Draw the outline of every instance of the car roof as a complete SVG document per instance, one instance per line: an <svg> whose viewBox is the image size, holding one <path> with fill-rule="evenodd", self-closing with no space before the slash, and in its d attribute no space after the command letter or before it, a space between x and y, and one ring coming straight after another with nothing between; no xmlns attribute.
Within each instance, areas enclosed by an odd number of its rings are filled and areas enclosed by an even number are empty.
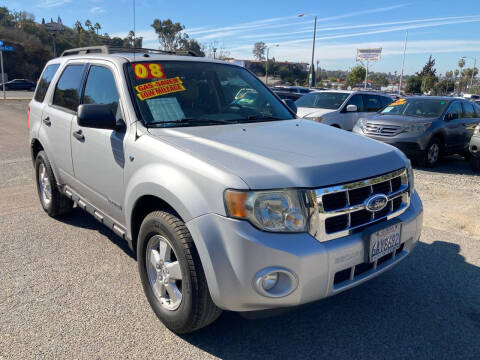
<svg viewBox="0 0 480 360"><path fill-rule="evenodd" d="M379 92L368 91L356 90L330 90L326 89L328 90L315 90L310 93L320 93L324 92L335 93L360 94L379 95L390 97L392 97L388 94Z"/></svg>
<svg viewBox="0 0 480 360"><path fill-rule="evenodd" d="M405 99L427 99L438 100L451 101L456 99L459 100L466 100L464 99L451 97L445 96L406 96Z"/></svg>

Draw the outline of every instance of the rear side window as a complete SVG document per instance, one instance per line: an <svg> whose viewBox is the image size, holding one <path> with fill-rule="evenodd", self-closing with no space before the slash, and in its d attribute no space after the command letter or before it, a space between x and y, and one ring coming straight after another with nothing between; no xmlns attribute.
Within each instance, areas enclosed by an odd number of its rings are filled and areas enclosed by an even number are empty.
<svg viewBox="0 0 480 360"><path fill-rule="evenodd" d="M63 72L59 80L55 89L53 100L52 104L60 107L68 109L73 111L77 111L80 99L80 91L84 69L84 65L68 65Z"/></svg>
<svg viewBox="0 0 480 360"><path fill-rule="evenodd" d="M372 95L365 94L361 96L363 96L364 110L366 112L375 112L379 110L383 107L379 97L380 96Z"/></svg>
<svg viewBox="0 0 480 360"><path fill-rule="evenodd" d="M468 102L463 102L464 116L466 118L475 118L476 116L472 103Z"/></svg>
<svg viewBox="0 0 480 360"><path fill-rule="evenodd" d="M380 96L380 97L383 107L385 107L392 103L393 101L393 99L389 97L384 96Z"/></svg>
<svg viewBox="0 0 480 360"><path fill-rule="evenodd" d="M85 87L82 103L85 104L104 104L110 106L114 115L117 114L119 98L113 74L108 68L101 66L91 66L88 75Z"/></svg>
<svg viewBox="0 0 480 360"><path fill-rule="evenodd" d="M461 103L457 101L458 102L454 102L450 107L448 111L448 113L457 114L459 119L460 118L463 117L463 112L462 108Z"/></svg>
<svg viewBox="0 0 480 360"><path fill-rule="evenodd" d="M43 102L44 99L46 95L47 91L54 76L59 67L59 64L53 64L47 66L42 74L42 75L38 83L37 89L35 94L34 99L39 102Z"/></svg>

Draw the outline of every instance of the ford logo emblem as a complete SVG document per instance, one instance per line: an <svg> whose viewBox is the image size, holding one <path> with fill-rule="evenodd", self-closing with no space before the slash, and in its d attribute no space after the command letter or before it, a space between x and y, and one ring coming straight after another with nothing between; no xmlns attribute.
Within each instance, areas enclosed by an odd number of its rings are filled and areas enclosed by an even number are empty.
<svg viewBox="0 0 480 360"><path fill-rule="evenodd" d="M381 211L382 210L387 206L388 202L388 198L386 195L382 194L377 194L370 196L365 202L365 206L368 211L373 212Z"/></svg>

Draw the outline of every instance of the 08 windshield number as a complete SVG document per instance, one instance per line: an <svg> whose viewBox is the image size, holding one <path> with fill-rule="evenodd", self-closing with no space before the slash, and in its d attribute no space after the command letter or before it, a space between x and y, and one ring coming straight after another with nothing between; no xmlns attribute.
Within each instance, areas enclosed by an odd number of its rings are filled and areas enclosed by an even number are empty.
<svg viewBox="0 0 480 360"><path fill-rule="evenodd" d="M163 69L161 65L157 63L134 63L132 65L136 79L153 79L164 78L165 76Z"/></svg>

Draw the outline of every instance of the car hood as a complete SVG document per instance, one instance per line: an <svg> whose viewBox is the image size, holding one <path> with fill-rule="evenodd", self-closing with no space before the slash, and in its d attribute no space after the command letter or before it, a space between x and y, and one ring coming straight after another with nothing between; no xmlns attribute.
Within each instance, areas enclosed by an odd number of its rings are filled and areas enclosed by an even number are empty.
<svg viewBox="0 0 480 360"><path fill-rule="evenodd" d="M150 134L201 159L241 177L251 189L260 189L302 187L312 188L342 183L374 176L398 169L407 165L402 153L390 146L364 137L325 125L303 120L287 120L270 122L177 128L148 129Z"/></svg>
<svg viewBox="0 0 480 360"><path fill-rule="evenodd" d="M320 108L301 107L297 107L297 116L301 118L310 117L316 117L320 116L336 111L336 110Z"/></svg>
<svg viewBox="0 0 480 360"><path fill-rule="evenodd" d="M418 117L398 115L382 115L377 114L364 118L369 122L374 122L379 124L392 125L404 126L413 123L421 123L432 122L438 119L436 118Z"/></svg>

